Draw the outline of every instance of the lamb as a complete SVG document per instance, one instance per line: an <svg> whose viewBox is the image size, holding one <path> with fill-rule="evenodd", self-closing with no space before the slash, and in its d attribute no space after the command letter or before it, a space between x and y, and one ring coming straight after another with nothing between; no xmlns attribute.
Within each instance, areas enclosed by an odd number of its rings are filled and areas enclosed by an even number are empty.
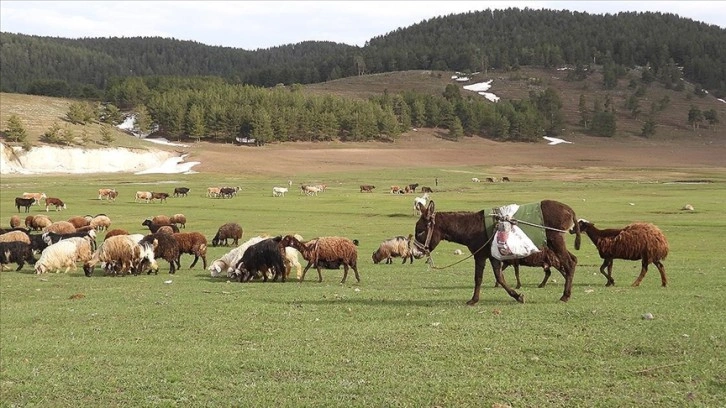
<svg viewBox="0 0 726 408"><path fill-rule="evenodd" d="M57 272L64 268L66 273L71 269L75 270L77 261L87 262L91 259L93 253L89 241L83 238L76 237L63 240L49 246L43 250L40 257L35 264L35 270L36 274L41 274L53 271Z"/></svg>
<svg viewBox="0 0 726 408"><path fill-rule="evenodd" d="M153 246L154 250L154 257L166 260L170 264L169 274L174 274L176 270L180 268L180 262L179 264L180 255L179 246L173 234L155 233L146 236L138 243L143 246ZM152 270L147 273L150 274Z"/></svg>
<svg viewBox="0 0 726 408"><path fill-rule="evenodd" d="M357 268L357 248L355 243L348 238L332 236L322 237L303 242L291 235L286 235L281 242L281 246L290 246L298 250L302 256L308 263L303 271L300 281L303 281L307 271L311 266L315 265L319 276L319 282L322 282L322 278L320 262L339 262L343 264L344 268L344 273L341 283L345 283L349 268L352 268L355 274L357 282L360 282L360 277Z"/></svg>
<svg viewBox="0 0 726 408"><path fill-rule="evenodd" d="M19 241L13 241L9 242L0 242L0 269L4 269L6 264L17 263L18 266L16 271L20 271L27 262L33 265L36 261L33 255L33 251L31 245L27 243Z"/></svg>
<svg viewBox="0 0 726 408"><path fill-rule="evenodd" d="M404 265L409 258L411 264L414 258L420 259L425 255L416 246L412 245L412 240L413 234L409 234L409 237L400 236L394 237L383 241L377 250L373 253L372 258L374 264L377 264L384 260L386 264L392 264L394 256L403 258L403 263Z"/></svg>
<svg viewBox="0 0 726 408"><path fill-rule="evenodd" d="M103 214L98 214L91 219L89 223L90 226L99 231L106 230L110 227L111 223L111 219L107 216Z"/></svg>
<svg viewBox="0 0 726 408"><path fill-rule="evenodd" d="M651 223L639 222L630 224L621 229L609 229L599 230L589 221L581 219L577 222L581 231L585 232L598 249L600 257L604 260L600 268L600 273L607 278L606 286L615 285L612 276L613 259L636 260L641 260L642 269L639 276L631 286L638 287L647 273L648 264L654 263L660 272L662 286L667 287L667 279L664 266L661 261L667 257L669 250L669 245L665 236L659 228ZM607 266L607 274L604 272Z"/></svg>
<svg viewBox="0 0 726 408"><path fill-rule="evenodd" d="M87 277L91 276L96 264L102 262L106 264L105 269L115 276L119 274L123 275L133 271L135 273L140 272L142 268L147 266L154 270L158 270L158 265L154 256L154 249L155 243L141 245L132 236L126 235L118 235L107 238L92 255L91 259L84 263L84 272Z"/></svg>
<svg viewBox="0 0 726 408"><path fill-rule="evenodd" d="M220 227L215 235L212 240L212 245L216 247L216 246L221 245L222 241L224 241L224 246L228 246L228 238L233 240L232 244L237 245L243 234L243 228L238 224L233 222L224 224Z"/></svg>
<svg viewBox="0 0 726 408"><path fill-rule="evenodd" d="M213 261L210 265L208 269L210 272L211 277L219 277L222 271L227 271L228 277L230 277L236 265L242 257L244 253L250 246L270 237L265 236L257 236L248 240L241 245L228 252L220 258Z"/></svg>
<svg viewBox="0 0 726 408"><path fill-rule="evenodd" d="M147 219L142 222L141 226L147 226L152 234L157 233L160 228L164 226L170 226L174 233L180 232L178 228L174 225L170 224L157 224L153 223L151 219Z"/></svg>
<svg viewBox="0 0 726 408"><path fill-rule="evenodd" d="M170 217L170 223L176 225L177 227L182 226L180 227L185 228L185 225L187 221L186 215L180 213L179 214L175 214Z"/></svg>
<svg viewBox="0 0 726 408"><path fill-rule="evenodd" d="M278 236L273 238L269 238L250 246L245 252L242 257L235 266L235 270L230 278L242 282L248 281L261 273L264 283L268 280L267 270L272 271L272 277L276 282L278 279L285 283L285 270L282 252L283 247L281 244L282 236Z"/></svg>
<svg viewBox="0 0 726 408"><path fill-rule="evenodd" d="M181 233L173 233L172 235L177 242L179 250L179 258L183 253L194 255L194 260L188 268L193 268L199 259L200 257L203 262L203 268L207 268L206 254L207 252L207 240L205 236L198 232L185 232ZM180 267L180 257L177 263Z"/></svg>

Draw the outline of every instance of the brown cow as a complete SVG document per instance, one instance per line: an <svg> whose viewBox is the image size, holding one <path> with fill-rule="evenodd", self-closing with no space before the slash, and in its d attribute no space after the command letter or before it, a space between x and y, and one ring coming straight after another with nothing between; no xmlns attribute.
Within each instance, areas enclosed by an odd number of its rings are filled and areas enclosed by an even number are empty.
<svg viewBox="0 0 726 408"><path fill-rule="evenodd" d="M160 200L160 202L165 202L169 196L169 194L168 193L160 192L152 192L151 195L151 201L155 200L156 199Z"/></svg>
<svg viewBox="0 0 726 408"><path fill-rule="evenodd" d="M116 189L102 188L98 190L99 194L98 199L101 200L105 198L105 199L109 200L113 200L116 198L117 194Z"/></svg>
<svg viewBox="0 0 726 408"><path fill-rule="evenodd" d="M372 193L373 189L375 189L375 186L371 185L360 185L360 191L361 193L365 192Z"/></svg>
<svg viewBox="0 0 726 408"><path fill-rule="evenodd" d="M50 197L49 197L45 199L46 207L46 212L48 212L50 206L55 206L56 211L62 210L67 208L64 202L58 198Z"/></svg>

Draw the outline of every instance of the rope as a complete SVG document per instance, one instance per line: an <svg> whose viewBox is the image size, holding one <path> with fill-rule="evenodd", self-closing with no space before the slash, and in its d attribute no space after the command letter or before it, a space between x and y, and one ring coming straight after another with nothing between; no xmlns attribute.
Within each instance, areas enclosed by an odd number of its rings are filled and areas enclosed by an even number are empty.
<svg viewBox="0 0 726 408"><path fill-rule="evenodd" d="M499 221L505 221L514 224L520 223L539 228L547 230L550 230L562 233L567 233L568 231L542 225L536 224L521 220L518 220L514 218L508 217L503 216L499 214L488 214Z"/></svg>
<svg viewBox="0 0 726 408"><path fill-rule="evenodd" d="M493 234L481 247L472 253L468 256L458 261L444 267L438 267L434 266L432 257L429 252L426 262L429 266L430 269L441 270L451 267L464 261L472 257L484 248L492 241Z"/></svg>

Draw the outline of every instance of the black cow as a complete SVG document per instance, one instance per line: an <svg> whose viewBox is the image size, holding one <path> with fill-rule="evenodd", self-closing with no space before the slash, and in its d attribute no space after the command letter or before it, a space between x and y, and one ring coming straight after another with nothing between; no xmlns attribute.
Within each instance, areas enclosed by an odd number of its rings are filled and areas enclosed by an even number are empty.
<svg viewBox="0 0 726 408"><path fill-rule="evenodd" d="M174 191L173 196L176 197L183 196L187 196L188 192L190 191L190 189L185 187L178 187L174 189Z"/></svg>
<svg viewBox="0 0 726 408"><path fill-rule="evenodd" d="M25 212L28 213L30 209L30 205L31 206L37 201L33 198L29 198L17 197L15 199L15 204L17 208L18 212L20 212L20 207L25 207Z"/></svg>

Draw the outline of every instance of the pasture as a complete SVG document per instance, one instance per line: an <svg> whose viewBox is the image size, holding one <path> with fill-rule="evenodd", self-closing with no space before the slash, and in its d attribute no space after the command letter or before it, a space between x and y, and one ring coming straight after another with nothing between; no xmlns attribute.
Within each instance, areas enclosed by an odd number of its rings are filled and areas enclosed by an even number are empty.
<svg viewBox="0 0 726 408"><path fill-rule="evenodd" d="M530 407L721 406L726 395L726 318L726 254L724 250L726 175L720 169L683 171L675 179L664 169L622 169L616 178L594 178L572 170L575 180L523 172L508 183L471 183L471 177L489 172L485 166L466 166L443 172L440 167L399 170L394 177L379 170L303 173L295 177L286 197L272 197L271 186L286 185L287 178L229 174L153 175L15 176L2 178L0 216L4 228L15 211L13 198L25 191L41 191L64 200L67 210L47 213L55 222L76 215L105 213L114 221L111 227L146 233L140 222L152 215L182 213L187 216L186 231L200 231L210 240L220 225L234 220L244 228L243 242L254 235L299 233L306 239L329 234L360 240L358 265L362 281L339 284L343 270L325 270L320 284L313 269L302 283L232 283L211 277L199 264L190 271L191 255L182 255L182 269L170 277L166 261L159 260L160 274L110 278L99 272L87 279L80 270L66 274L35 275L29 265L19 272L5 271L0 274L1 406L163 406ZM579 258L570 302L560 303L563 280L557 272L541 290L542 269L522 268L524 304L515 303L502 288L494 288L491 267L487 265L480 303L467 307L473 288L473 261L459 245L443 241L433 254L434 269L420 260L402 266L400 257L391 265L373 264L371 254L385 238L412 233L417 218L411 214L415 194L389 195L387 186L408 183L431 186L438 211L475 211L507 204L552 199L569 204L577 214L603 228L616 228L637 220L656 223L668 237L671 252L664 262L670 286L661 288L657 269L652 265L640 288L629 287L641 269L638 261L614 260L615 287L606 288L597 251L585 234L579 251L573 250L574 237L567 236L568 248ZM172 192L179 185L191 188L188 197L169 197L166 203L134 203L136 190ZM207 186L241 186L238 196L230 199L205 198ZM299 195L299 184L327 183L329 189L316 196ZM96 199L102 186L118 189L116 202ZM210 246L207 257L209 263L232 248ZM359 193L360 184L376 185L374 193ZM46 213L43 206L31 206L31 214ZM510 283L515 281L511 267L504 272ZM674 182L686 180L710 180L706 183ZM696 211L680 211L689 202Z"/></svg>

